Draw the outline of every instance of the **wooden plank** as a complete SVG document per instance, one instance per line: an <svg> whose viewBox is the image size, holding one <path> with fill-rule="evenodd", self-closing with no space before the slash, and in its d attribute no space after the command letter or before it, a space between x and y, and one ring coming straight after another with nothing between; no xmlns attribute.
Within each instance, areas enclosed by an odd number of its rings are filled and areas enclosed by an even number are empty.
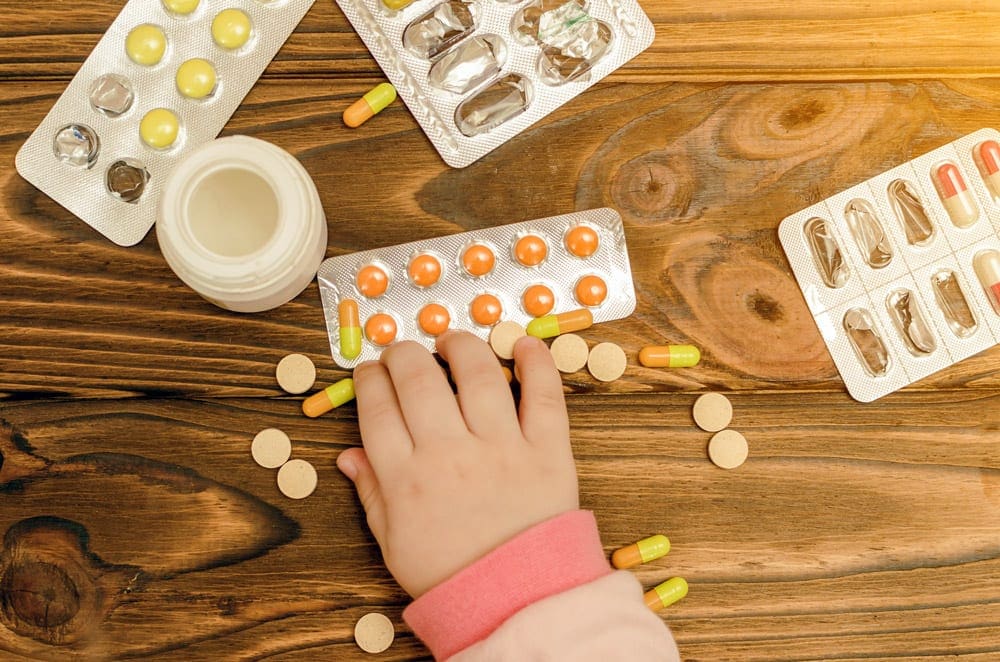
<svg viewBox="0 0 1000 662"><path fill-rule="evenodd" d="M657 531L672 537L670 555L635 572L646 587L679 575L692 584L688 598L664 613L687 660L776 660L815 658L833 652L849 658L962 654L978 660L1000 652L1000 459L993 450L1000 441L1000 392L949 391L891 395L881 407L860 407L840 394L733 393L734 425L750 440L751 459L731 473L716 468L704 457L708 434L696 429L690 418L691 394L574 396L569 404L583 505L596 511L607 551ZM318 420L305 419L290 400L236 398L207 401L160 399L9 403L3 414L18 425L25 438L2 444L0 532L6 532L0 574L40 591L70 584L81 589L77 600L56 589L53 600L19 601L19 619L47 608L48 619L65 618L60 628L26 624L3 611L0 650L39 657L59 651L70 659L147 654L166 657L181 650L190 659L276 655L364 659L351 642L351 627L362 614L375 609L390 615L401 633L386 660L418 659L427 654L400 622L406 599L385 571L349 483L332 466L337 452L359 442L352 404ZM309 460L320 470L320 488L304 502L285 500L274 487L274 471L258 468L248 455L251 436L266 425L283 428L293 440L293 456ZM94 585L103 589L104 602L92 598ZM92 557L79 551L81 535Z"/></svg>
<svg viewBox="0 0 1000 662"><path fill-rule="evenodd" d="M586 331L587 339L619 342L632 356L645 344L693 342L706 356L697 370L669 371L632 367L622 381L602 386L583 374L565 379L571 392L703 389L843 389L777 241L775 229L782 217L982 126L1000 126L1000 84L993 81L720 86L706 85L601 85L466 170L447 169L403 106L393 106L358 132L344 129L336 112L367 86L270 81L256 87L225 133L248 133L282 145L297 155L315 179L330 219L329 255L339 254L580 209L611 206L623 213L639 302L633 317ZM137 248L116 248L8 169L0 174L0 241L3 245L0 340L5 365L0 391L20 397L111 397L178 394L278 396L272 368L286 352L305 352L319 364L321 382L343 375L332 363L316 286L311 286L292 304L254 317L226 313L201 300L174 277L158 251L153 232ZM58 83L0 86L0 157L9 162L59 89ZM914 388L997 388L996 347L919 383ZM541 150L546 166L523 155Z"/></svg>
<svg viewBox="0 0 1000 662"><path fill-rule="evenodd" d="M955 0L915 0L905 3L873 3L862 0L834 3L817 0L778 4L757 0L696 5L678 0L643 0L642 5L655 26L657 38L652 47L615 75L614 80L670 81L866 79L968 77L998 76L1000 69L993 54L1000 48L1000 36L993 28L999 18L995 4ZM123 3L106 0L83 7L68 0L53 0L26 10L20 2L1 0L0 14L8 19L0 39L0 78L19 80L71 77L117 14ZM377 76L379 69L332 0L317 1L268 71L266 76Z"/></svg>

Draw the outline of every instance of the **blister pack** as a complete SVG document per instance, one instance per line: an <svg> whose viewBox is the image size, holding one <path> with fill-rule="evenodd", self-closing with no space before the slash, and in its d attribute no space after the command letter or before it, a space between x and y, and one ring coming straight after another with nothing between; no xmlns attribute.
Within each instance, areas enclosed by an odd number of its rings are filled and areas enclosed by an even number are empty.
<svg viewBox="0 0 1000 662"><path fill-rule="evenodd" d="M463 168L541 119L646 49L654 38L654 27L635 0L534 0L509 2L490 0L336 0L447 165Z"/></svg>
<svg viewBox="0 0 1000 662"><path fill-rule="evenodd" d="M174 165L194 147L215 138L315 0L129 0L53 107L19 151L15 164L23 177L116 244L127 246L139 243L155 222L160 191Z"/></svg>
<svg viewBox="0 0 1000 662"><path fill-rule="evenodd" d="M910 161L782 220L778 233L804 297L852 398L867 403L1000 343L1000 132L985 128Z"/></svg>
<svg viewBox="0 0 1000 662"><path fill-rule="evenodd" d="M334 360L341 367L352 368L362 361L377 359L385 347L401 339L415 340L434 352L435 338L448 329L463 329L485 339L493 326L502 321L515 321L524 326L537 317L584 308L589 309L595 323L630 316L636 303L622 220L615 210L603 208L468 232L329 258L322 264L317 276Z"/></svg>

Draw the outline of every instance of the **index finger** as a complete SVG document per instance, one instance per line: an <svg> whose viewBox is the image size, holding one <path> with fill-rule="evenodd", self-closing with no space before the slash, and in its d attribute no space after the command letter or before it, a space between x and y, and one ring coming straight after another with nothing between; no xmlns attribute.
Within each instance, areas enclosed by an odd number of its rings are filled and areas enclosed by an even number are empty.
<svg viewBox="0 0 1000 662"><path fill-rule="evenodd" d="M544 342L530 335L518 340L514 348L514 355L521 392L519 418L523 435L531 443L540 445L551 444L569 444L569 425L561 378L550 352Z"/></svg>

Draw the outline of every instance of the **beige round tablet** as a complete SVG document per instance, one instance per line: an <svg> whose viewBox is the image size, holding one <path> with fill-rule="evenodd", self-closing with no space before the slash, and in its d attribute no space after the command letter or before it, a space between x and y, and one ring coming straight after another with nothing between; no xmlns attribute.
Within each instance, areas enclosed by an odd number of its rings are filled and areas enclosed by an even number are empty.
<svg viewBox="0 0 1000 662"><path fill-rule="evenodd" d="M725 429L713 435L708 446L709 457L714 464L723 469L735 469L744 463L748 455L748 445L744 435L732 429Z"/></svg>
<svg viewBox="0 0 1000 662"><path fill-rule="evenodd" d="M709 432L717 432L727 427L732 419L732 406L729 400L724 395L717 393L706 393L699 397L693 406L693 417L696 424L702 429Z"/></svg>
<svg viewBox="0 0 1000 662"><path fill-rule="evenodd" d="M514 346L518 339L526 335L525 329L518 323L511 321L504 321L494 326L489 337L490 345L497 356L503 359L512 359Z"/></svg>
<svg viewBox="0 0 1000 662"><path fill-rule="evenodd" d="M312 388L316 379L316 369L312 361L307 357L301 354L290 354L281 359L276 368L276 376L279 386L285 391L291 394L300 394L304 393Z"/></svg>
<svg viewBox="0 0 1000 662"><path fill-rule="evenodd" d="M287 462L291 454L291 443L289 437L282 430L275 428L268 428L259 432L254 438L251 448L252 457L259 465L265 468L278 468Z"/></svg>
<svg viewBox="0 0 1000 662"><path fill-rule="evenodd" d="M373 612L365 615L358 621L355 627L354 634L357 645L367 653L381 653L390 647L394 639L394 627L390 619L382 614Z"/></svg>
<svg viewBox="0 0 1000 662"><path fill-rule="evenodd" d="M588 363L589 349L585 339L575 334L566 334L557 337L551 344L550 349L556 366L559 371L565 373L573 373L579 371Z"/></svg>
<svg viewBox="0 0 1000 662"><path fill-rule="evenodd" d="M308 462L298 459L288 461L278 470L277 483L279 489L287 498L300 499L310 496L317 486L317 473L314 467Z"/></svg>
<svg viewBox="0 0 1000 662"><path fill-rule="evenodd" d="M606 342L596 345L590 352L587 361L588 370L599 381L608 382L616 380L624 374L627 363L626 353L616 344Z"/></svg>

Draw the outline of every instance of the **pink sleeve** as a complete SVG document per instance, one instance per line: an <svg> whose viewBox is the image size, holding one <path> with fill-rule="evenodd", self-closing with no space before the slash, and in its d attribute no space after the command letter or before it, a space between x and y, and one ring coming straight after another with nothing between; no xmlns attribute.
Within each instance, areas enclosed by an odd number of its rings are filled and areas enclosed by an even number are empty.
<svg viewBox="0 0 1000 662"><path fill-rule="evenodd" d="M530 528L420 597L403 612L404 619L438 659L471 660L535 659L539 656L586 660L614 659L624 651L643 652L654 659L679 660L672 638L660 619L643 604L641 585L628 573L613 573L602 549L593 514L587 511L570 511Z"/></svg>

